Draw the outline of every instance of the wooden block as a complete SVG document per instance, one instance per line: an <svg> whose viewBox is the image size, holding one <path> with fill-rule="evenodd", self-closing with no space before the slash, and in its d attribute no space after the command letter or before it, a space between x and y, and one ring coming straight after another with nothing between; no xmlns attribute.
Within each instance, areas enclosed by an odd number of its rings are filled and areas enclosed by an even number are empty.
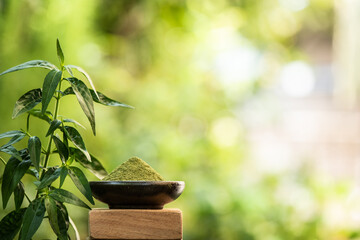
<svg viewBox="0 0 360 240"><path fill-rule="evenodd" d="M136 240L141 240L145 239L150 240L178 240L182 239L182 212L178 209L147 210L137 209L94 209L89 212L89 225L90 239L97 240Z"/></svg>

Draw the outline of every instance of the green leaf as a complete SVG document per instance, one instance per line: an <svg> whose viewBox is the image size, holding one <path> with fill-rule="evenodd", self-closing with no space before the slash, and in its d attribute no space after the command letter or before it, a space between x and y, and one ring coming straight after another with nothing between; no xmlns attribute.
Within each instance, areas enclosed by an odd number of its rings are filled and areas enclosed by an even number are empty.
<svg viewBox="0 0 360 240"><path fill-rule="evenodd" d="M20 97L15 104L15 105L12 116L13 119L22 114L32 109L42 101L42 90L39 88L37 88L29 91Z"/></svg>
<svg viewBox="0 0 360 240"><path fill-rule="evenodd" d="M7 163L4 170L3 181L1 188L3 205L3 208L5 208L10 197L12 193L21 179L27 171L31 164L31 160L26 160L20 161L17 159L13 157L11 157Z"/></svg>
<svg viewBox="0 0 360 240"><path fill-rule="evenodd" d="M64 67L71 76L74 77L74 75L70 67L68 66L64 66Z"/></svg>
<svg viewBox="0 0 360 240"><path fill-rule="evenodd" d="M47 111L44 113L42 113L40 109L33 109L28 112L28 113L33 116L38 118L44 120L49 123L52 121L53 117L51 113L52 112Z"/></svg>
<svg viewBox="0 0 360 240"><path fill-rule="evenodd" d="M73 65L67 65L67 67L76 69L77 70L80 72L86 77L90 84L92 88L92 90L93 88L95 92L95 96L97 96L97 92L93 83L90 77L85 70L80 67Z"/></svg>
<svg viewBox="0 0 360 240"><path fill-rule="evenodd" d="M55 232L57 236L60 232L58 224L57 208L55 200L50 197L47 197L45 200L45 204L46 212L47 212L50 224L54 232Z"/></svg>
<svg viewBox="0 0 360 240"><path fill-rule="evenodd" d="M59 188L61 188L63 184L68 173L68 169L64 166L62 167L61 168L60 175L60 179Z"/></svg>
<svg viewBox="0 0 360 240"><path fill-rule="evenodd" d="M72 165L72 164L74 160L74 156L72 154L66 162L67 167L68 166Z"/></svg>
<svg viewBox="0 0 360 240"><path fill-rule="evenodd" d="M75 167L69 167L69 175L75 185L84 196L88 199L90 203L94 204L94 200L93 200L91 191L89 183L86 177L82 171L79 168Z"/></svg>
<svg viewBox="0 0 360 240"><path fill-rule="evenodd" d="M24 132L18 131L10 131L12 132L16 132L16 134L11 138L9 142L8 142L2 146L0 147L3 148L7 148L7 147L16 143L22 140L26 135ZM14 153L17 157L19 156L16 149L12 147L9 148L12 148L7 150L7 151L13 153L12 156ZM22 159L20 158L19 158L17 159Z"/></svg>
<svg viewBox="0 0 360 240"><path fill-rule="evenodd" d="M5 138L11 137L15 137L20 135L24 135L25 133L21 131L17 131L18 130L14 131L10 131L0 134L0 139Z"/></svg>
<svg viewBox="0 0 360 240"><path fill-rule="evenodd" d="M57 53L61 66L65 65L64 64L64 57L63 52L61 48L59 40L57 38Z"/></svg>
<svg viewBox="0 0 360 240"><path fill-rule="evenodd" d="M20 134L11 138L9 142L2 146L4 147L10 145L12 145L22 140L26 135L25 133L21 134Z"/></svg>
<svg viewBox="0 0 360 240"><path fill-rule="evenodd" d="M28 169L26 173L27 174L28 174L34 177L39 180L39 174L37 170L33 169Z"/></svg>
<svg viewBox="0 0 360 240"><path fill-rule="evenodd" d="M5 145L1 147L0 146L0 151L8 154L20 160L22 159L19 153L16 149L16 148L11 145L7 145L7 144Z"/></svg>
<svg viewBox="0 0 360 240"><path fill-rule="evenodd" d="M17 151L19 152L22 159L23 160L30 160L30 157L29 152L27 148L24 148L24 149Z"/></svg>
<svg viewBox="0 0 360 240"><path fill-rule="evenodd" d="M7 207L6 206L7 201L16 186L16 183L14 188L13 189L11 183L12 181L13 173L17 167L20 163L20 162L18 159L14 158L10 158L5 167L3 176L2 189L2 194L3 208Z"/></svg>
<svg viewBox="0 0 360 240"><path fill-rule="evenodd" d="M87 129L85 127L78 122L72 119L64 119L63 122L67 122L74 123L74 124L79 126L83 128L83 129Z"/></svg>
<svg viewBox="0 0 360 240"><path fill-rule="evenodd" d="M62 75L62 71L56 70L51 70L46 76L44 80L43 86L42 99L42 113L45 113L46 110L50 101L52 98L58 85L61 80Z"/></svg>
<svg viewBox="0 0 360 240"><path fill-rule="evenodd" d="M11 68L1 73L0 72L0 76L8 73L17 71L29 68L39 67L48 69L53 70L53 69L57 69L56 66L47 61L41 60L32 60L30 61L29 61Z"/></svg>
<svg viewBox="0 0 360 240"><path fill-rule="evenodd" d="M56 119L54 120L50 123L50 126L46 135L46 137L50 135L60 126L62 122L60 120Z"/></svg>
<svg viewBox="0 0 360 240"><path fill-rule="evenodd" d="M26 208L22 208L18 210L15 210L11 212L5 216L3 218L0 222L0 235L2 240L13 240L16 235L20 229L25 211L26 211Z"/></svg>
<svg viewBox="0 0 360 240"><path fill-rule="evenodd" d="M69 220L68 213L65 206L62 203L55 200L50 197L49 197L45 199L45 203L46 211L47 211L50 224L54 232L58 237L58 239L63 240L67 240L67 232L69 225Z"/></svg>
<svg viewBox="0 0 360 240"><path fill-rule="evenodd" d="M68 149L69 144L68 146L68 138L66 132L67 131L63 131L63 142Z"/></svg>
<svg viewBox="0 0 360 240"><path fill-rule="evenodd" d="M40 198L36 198L36 199L32 201L26 210L24 215L22 228L20 232L19 240L30 240L37 230L41 224L45 213L45 209L44 200Z"/></svg>
<svg viewBox="0 0 360 240"><path fill-rule="evenodd" d="M99 160L97 160L94 156L90 155L91 157L91 162L89 162L87 158L87 157L79 150L75 148L71 147L68 149L70 150L70 154L74 156L75 160L76 161L80 163L83 167L88 169L89 170L96 176L100 179L101 179L108 175L107 171L105 169Z"/></svg>
<svg viewBox="0 0 360 240"><path fill-rule="evenodd" d="M37 170L39 173L39 169L41 150L41 143L40 139L36 136L33 136L29 138L28 143L28 151L29 149L30 158L34 166Z"/></svg>
<svg viewBox="0 0 360 240"><path fill-rule="evenodd" d="M53 139L57 149L62 162L65 163L69 156L68 148L67 147L58 137L54 136L53 135Z"/></svg>
<svg viewBox="0 0 360 240"><path fill-rule="evenodd" d="M90 155L87 151L85 145L81 136L78 131L74 128L69 126L65 126L64 129L67 136L75 146L76 147L85 155L89 162L91 159Z"/></svg>
<svg viewBox="0 0 360 240"><path fill-rule="evenodd" d="M95 93L94 90L90 89L89 90L90 92L93 100L94 102L107 106L116 106L128 108L134 109L135 108L131 106L117 101L110 98L106 96L102 93L97 91L98 97L100 98L97 98ZM66 95L75 94L71 87L69 87L63 92L65 96Z"/></svg>
<svg viewBox="0 0 360 240"><path fill-rule="evenodd" d="M63 203L67 203L82 207L89 209L91 209L89 206L76 196L70 192L67 191L63 189L54 189L49 192L49 196L56 200L61 202Z"/></svg>
<svg viewBox="0 0 360 240"><path fill-rule="evenodd" d="M48 186L53 182L60 176L61 168L51 167L45 172L45 173L38 186L37 189L41 189Z"/></svg>
<svg viewBox="0 0 360 240"><path fill-rule="evenodd" d="M20 181L17 185L14 191L14 198L15 206L17 210L20 209L21 205L22 205L25 193L24 190L24 186L22 182Z"/></svg>
<svg viewBox="0 0 360 240"><path fill-rule="evenodd" d="M69 228L69 219L68 212L65 205L62 203L58 201L56 201L57 209L58 223L60 232L59 239L60 240L69 240L67 232Z"/></svg>
<svg viewBox="0 0 360 240"><path fill-rule="evenodd" d="M134 107L131 106L117 101L110 98L99 92L97 92L99 97L97 100L94 90L90 90L92 97L94 101L103 105L108 106L122 107L129 108L133 109Z"/></svg>
<svg viewBox="0 0 360 240"><path fill-rule="evenodd" d="M92 97L90 92L86 85L80 80L79 80L75 78L67 78L68 82L69 81L74 92L83 111L87 117L89 121L93 131L94 135L96 134L95 127L95 114Z"/></svg>

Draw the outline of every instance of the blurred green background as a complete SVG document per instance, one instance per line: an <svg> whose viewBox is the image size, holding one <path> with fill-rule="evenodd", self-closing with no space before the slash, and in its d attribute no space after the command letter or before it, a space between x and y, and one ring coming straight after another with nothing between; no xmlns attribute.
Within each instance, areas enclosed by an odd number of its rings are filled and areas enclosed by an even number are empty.
<svg viewBox="0 0 360 240"><path fill-rule="evenodd" d="M138 156L150 164L168 180L182 180L186 182L186 189L182 196L168 207L180 208L184 215L184 239L254 239L269 240L292 239L360 239L359 215L352 217L357 207L357 190L353 172L355 162L343 161L339 165L331 165L331 152L325 165L317 164L317 147L324 142L310 137L299 141L286 137L280 141L273 137L283 134L284 120L292 116L293 129L303 137L304 131L315 132L318 128L311 130L303 119L318 121L320 115L314 120L292 110L317 106L319 101L329 103L347 93L334 94L338 88L331 71L336 24L341 25L334 2L325 0L259 0L167 1L62 0L54 1L30 0L0 0L0 71L31 59L43 59L57 64L55 39L59 37L65 56L65 63L81 66L90 74L98 90L110 97L134 106L134 110L96 105L97 137L92 136L89 125L73 95L61 101L60 114L78 120L88 129L82 131L88 151L102 161L109 172L131 156ZM13 105L21 95L31 89L40 87L47 71L40 69L29 69L2 77L0 83L0 132L25 128L26 116L11 120ZM88 211L68 205L69 211L81 233L81 239L86 239ZM43 137L47 129L47 124L32 118L30 131ZM55 235L49 232L49 224L45 221L34 239L55 239ZM26 176L25 185L34 198L34 186ZM81 196L71 182L67 179L64 187ZM323 106L315 109L325 120L334 118L323 114ZM296 151L305 146L314 147L305 154ZM10 207L0 210L0 217L11 211ZM339 153L341 159L345 159L350 149ZM347 139L355 150L360 144ZM327 166L333 166L340 176L328 170ZM337 37L339 50L343 45L341 37ZM325 152L335 147L331 144L324 147ZM89 180L96 180L95 176L87 172ZM107 207L98 201L95 207ZM327 142L333 136L322 136ZM51 164L58 164L53 156ZM263 139L269 139L264 148Z"/></svg>

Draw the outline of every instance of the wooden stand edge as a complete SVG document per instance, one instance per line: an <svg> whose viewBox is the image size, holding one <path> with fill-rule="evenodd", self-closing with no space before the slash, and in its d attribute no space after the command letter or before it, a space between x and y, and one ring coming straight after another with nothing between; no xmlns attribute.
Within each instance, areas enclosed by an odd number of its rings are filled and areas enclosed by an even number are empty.
<svg viewBox="0 0 360 240"><path fill-rule="evenodd" d="M89 229L90 239L95 240L146 240L182 240L182 212L178 209L147 210L139 209L94 209L89 212Z"/></svg>

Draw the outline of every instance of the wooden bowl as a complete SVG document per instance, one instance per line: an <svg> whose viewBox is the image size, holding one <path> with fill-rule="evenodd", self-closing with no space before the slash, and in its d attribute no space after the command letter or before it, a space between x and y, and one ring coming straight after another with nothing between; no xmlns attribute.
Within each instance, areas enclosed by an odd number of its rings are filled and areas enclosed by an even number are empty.
<svg viewBox="0 0 360 240"><path fill-rule="evenodd" d="M110 209L162 209L164 205L173 201L179 197L184 190L185 184L183 181L90 181L90 186L94 197L100 201L108 204Z"/></svg>

